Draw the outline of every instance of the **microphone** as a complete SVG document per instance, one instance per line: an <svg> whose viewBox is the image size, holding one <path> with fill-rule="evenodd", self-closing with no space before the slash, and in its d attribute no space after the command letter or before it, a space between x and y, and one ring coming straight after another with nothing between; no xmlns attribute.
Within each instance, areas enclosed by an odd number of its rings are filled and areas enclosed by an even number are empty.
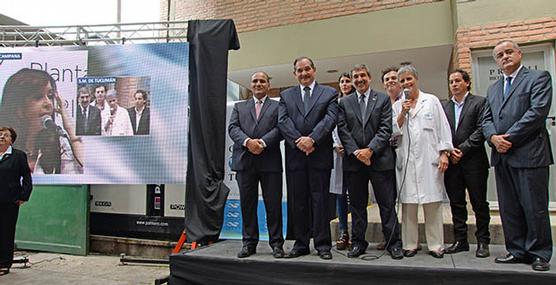
<svg viewBox="0 0 556 285"><path fill-rule="evenodd" d="M410 93L410 89L409 88L405 88L403 91L404 97L405 100L409 100Z"/></svg>
<svg viewBox="0 0 556 285"><path fill-rule="evenodd" d="M61 127L55 124L55 123L50 115L45 115L41 117L41 121L43 126L45 129L53 131L59 136L65 137L66 135Z"/></svg>

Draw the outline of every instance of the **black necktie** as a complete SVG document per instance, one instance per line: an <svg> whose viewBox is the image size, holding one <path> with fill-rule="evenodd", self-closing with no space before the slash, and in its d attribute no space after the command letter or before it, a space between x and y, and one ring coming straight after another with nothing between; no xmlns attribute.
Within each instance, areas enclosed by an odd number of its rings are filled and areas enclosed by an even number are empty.
<svg viewBox="0 0 556 285"><path fill-rule="evenodd" d="M83 116L84 124L83 122L84 131L87 131L88 124L87 113L87 109L85 108L81 109L83 110Z"/></svg>
<svg viewBox="0 0 556 285"><path fill-rule="evenodd" d="M366 110L365 98L365 94L361 94L360 96L360 100L359 102L360 108L362 119L364 119L365 118Z"/></svg>
<svg viewBox="0 0 556 285"><path fill-rule="evenodd" d="M364 120L365 120L366 107L365 100L365 94L361 94L360 96L360 100L359 102L361 114L362 120L363 124L362 122L363 128L365 124ZM362 132L363 143L365 144L369 143L366 140L365 131Z"/></svg>
<svg viewBox="0 0 556 285"><path fill-rule="evenodd" d="M506 80L506 84L504 90L504 97L505 99L508 95L510 91L512 83L512 77L507 77Z"/></svg>
<svg viewBox="0 0 556 285"><path fill-rule="evenodd" d="M307 114L309 110L310 91L311 90L309 86L308 88L307 86L303 88L304 92L303 100L304 104L305 114Z"/></svg>

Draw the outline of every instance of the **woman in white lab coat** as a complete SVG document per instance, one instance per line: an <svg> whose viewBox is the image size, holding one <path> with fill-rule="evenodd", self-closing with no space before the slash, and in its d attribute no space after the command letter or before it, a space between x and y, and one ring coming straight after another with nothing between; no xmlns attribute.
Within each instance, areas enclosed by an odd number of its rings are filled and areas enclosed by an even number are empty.
<svg viewBox="0 0 556 285"><path fill-rule="evenodd" d="M444 172L448 166L449 151L453 148L450 127L440 102L436 96L420 91L417 70L413 67L409 65L400 68L398 72L398 78L406 95L393 105L393 129L402 133L401 142L397 149L396 170L397 184L400 189L400 200L402 204L402 239L405 257L411 257L416 254L418 245L418 221L417 217L418 205L422 205L425 217L425 234L430 255L437 258L442 258L444 253L442 202L445 196L445 190L443 178Z"/></svg>

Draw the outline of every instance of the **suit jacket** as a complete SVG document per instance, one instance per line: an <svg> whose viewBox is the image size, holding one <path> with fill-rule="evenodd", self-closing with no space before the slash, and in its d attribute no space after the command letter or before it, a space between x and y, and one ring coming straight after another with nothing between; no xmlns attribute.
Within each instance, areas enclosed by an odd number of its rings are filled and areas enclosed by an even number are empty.
<svg viewBox="0 0 556 285"><path fill-rule="evenodd" d="M258 120L256 118L255 107L255 103L253 99L246 100L235 104L230 119L228 130L229 136L234 142L232 154L232 170L239 171L254 169L261 171L276 172L282 172L282 160L280 148L280 143L282 137L277 126L278 118L278 102L267 98L262 106ZM257 139L261 139L265 142L266 147L261 154L257 155L252 154L243 144L247 138Z"/></svg>
<svg viewBox="0 0 556 285"><path fill-rule="evenodd" d="M476 96L469 93L466 98L459 118L457 131L455 128L455 105L453 101L449 100L443 104L444 111L447 117L452 133L452 142L454 147L460 149L464 154L458 165L461 165L464 169L485 168L489 167L488 159L484 144L484 138L482 126L484 107L485 109L486 98L480 96Z"/></svg>
<svg viewBox="0 0 556 285"><path fill-rule="evenodd" d="M12 154L6 154L0 161L0 203L12 203L18 200L28 201L32 190L32 183L31 172L27 160L26 154L22 151L12 148Z"/></svg>
<svg viewBox="0 0 556 285"><path fill-rule="evenodd" d="M87 128L85 128L84 122L84 118L82 114L82 110L80 105L78 105L76 115L76 135L101 135L101 118L100 111L97 107L90 105L88 107L88 113Z"/></svg>
<svg viewBox="0 0 556 285"><path fill-rule="evenodd" d="M497 134L509 134L508 139L513 145L506 154L499 154L493 147L491 158L491 165L496 166L503 155L507 157L507 161L510 166L517 168L524 168L545 167L553 163L553 157L545 122L551 106L552 92L551 75L546 71L529 70L523 66L514 79L508 95L505 99L503 93L505 81L503 77L488 87L487 101L483 126L483 134L490 144L490 136Z"/></svg>
<svg viewBox="0 0 556 285"><path fill-rule="evenodd" d="M308 112L305 114L302 98L302 91L299 85L290 88L282 92L280 100L278 126L286 142L286 169L291 171L303 169L307 166L318 169L325 170L329 170L333 168L332 132L336 124L338 110L337 91L333 88L315 83L313 92L310 98ZM295 142L301 136L310 136L314 141L315 150L308 156L297 148Z"/></svg>
<svg viewBox="0 0 556 285"><path fill-rule="evenodd" d="M147 135L149 134L150 126L150 108L146 107L144 109L142 113L142 115L140 119L138 129L137 127L137 123L135 107L132 107L128 109L128 110L133 130L134 135Z"/></svg>
<svg viewBox="0 0 556 285"><path fill-rule="evenodd" d="M394 169L395 165L394 155L389 143L389 139L392 132L392 108L389 97L386 94L370 90L369 97L367 100L366 114L361 114L358 95L355 92L341 99L339 104L340 108L338 123L338 131L345 150L344 163L344 171L356 171L366 166L352 154L355 150L368 147L373 150L373 154L371 158L371 168L375 170L389 170Z"/></svg>

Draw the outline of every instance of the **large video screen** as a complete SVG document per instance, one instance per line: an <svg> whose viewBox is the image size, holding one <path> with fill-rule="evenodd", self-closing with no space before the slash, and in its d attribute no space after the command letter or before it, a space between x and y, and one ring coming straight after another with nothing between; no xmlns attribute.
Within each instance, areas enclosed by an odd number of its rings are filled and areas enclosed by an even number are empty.
<svg viewBox="0 0 556 285"><path fill-rule="evenodd" d="M163 44L145 44L77 47L19 48L0 48L0 126L15 128L18 135L13 147L26 152L33 177L34 184L184 184L187 164L188 94L188 57L189 47L187 43L167 43Z"/></svg>

